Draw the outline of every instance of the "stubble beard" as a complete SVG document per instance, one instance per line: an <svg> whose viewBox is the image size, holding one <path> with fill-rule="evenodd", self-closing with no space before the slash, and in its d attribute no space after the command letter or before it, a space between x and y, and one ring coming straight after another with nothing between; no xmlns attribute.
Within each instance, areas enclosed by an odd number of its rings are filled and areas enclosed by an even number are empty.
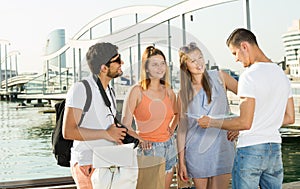
<svg viewBox="0 0 300 189"><path fill-rule="evenodd" d="M117 72L113 73L109 70L107 74L107 76L111 78L115 78L119 77L123 75L123 74L122 70L121 73Z"/></svg>

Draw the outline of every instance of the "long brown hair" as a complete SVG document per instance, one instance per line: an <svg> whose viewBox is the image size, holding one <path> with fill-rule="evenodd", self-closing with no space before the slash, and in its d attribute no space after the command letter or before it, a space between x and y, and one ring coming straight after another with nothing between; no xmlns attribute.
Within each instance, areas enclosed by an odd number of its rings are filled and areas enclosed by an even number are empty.
<svg viewBox="0 0 300 189"><path fill-rule="evenodd" d="M166 60L165 56L162 51L158 49L153 46L148 46L145 50L142 56L141 73L141 79L140 84L143 90L147 90L149 85L151 81L149 75L146 71L148 69L149 59L151 57L157 55L161 55L163 58L165 62ZM168 87L170 86L169 79L169 70L167 66L166 72L163 78L160 79L160 83Z"/></svg>
<svg viewBox="0 0 300 189"><path fill-rule="evenodd" d="M188 105L192 100L194 96L194 91L192 87L192 81L191 72L188 70L187 65L187 61L189 58L188 54L194 51L199 51L202 55L202 51L197 47L196 43L192 42L186 46L181 47L179 51L180 65L180 91L179 93L182 105L182 113L184 113L187 111L187 107ZM208 103L210 103L212 94L211 90L210 81L209 83L210 78L206 70L205 70L203 74L203 77L201 83L206 94L207 95Z"/></svg>

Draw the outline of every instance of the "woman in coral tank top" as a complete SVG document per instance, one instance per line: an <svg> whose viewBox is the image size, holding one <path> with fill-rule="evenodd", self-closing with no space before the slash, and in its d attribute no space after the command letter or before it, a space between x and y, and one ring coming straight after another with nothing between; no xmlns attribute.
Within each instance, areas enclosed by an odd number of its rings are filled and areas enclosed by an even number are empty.
<svg viewBox="0 0 300 189"><path fill-rule="evenodd" d="M136 85L131 88L124 103L122 117L122 123L132 130L131 125L134 116L136 125L136 129L141 141L139 151L144 153L145 155L158 156L164 157L166 160L166 172L165 189L169 188L171 183L174 172L174 168L177 162L177 155L175 137L173 134L178 122L176 102L176 95L170 87L168 67L165 56L162 51L152 46L148 46L143 53L141 69L141 81Z"/></svg>

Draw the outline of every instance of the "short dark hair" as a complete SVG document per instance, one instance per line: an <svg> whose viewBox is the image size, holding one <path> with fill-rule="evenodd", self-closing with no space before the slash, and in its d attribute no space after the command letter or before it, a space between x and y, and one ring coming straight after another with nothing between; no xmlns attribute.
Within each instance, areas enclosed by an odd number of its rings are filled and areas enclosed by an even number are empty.
<svg viewBox="0 0 300 189"><path fill-rule="evenodd" d="M93 74L99 74L101 65L104 64L108 63L112 58L118 55L118 48L117 46L110 43L104 42L100 42L102 43L97 43L89 48L88 53L87 51L86 58L87 62L90 69Z"/></svg>
<svg viewBox="0 0 300 189"><path fill-rule="evenodd" d="M230 44L234 46L239 46L241 42L245 41L251 44L254 44L258 46L258 44L255 35L249 30L243 28L240 28L236 29L231 33L226 42L227 46L231 45Z"/></svg>

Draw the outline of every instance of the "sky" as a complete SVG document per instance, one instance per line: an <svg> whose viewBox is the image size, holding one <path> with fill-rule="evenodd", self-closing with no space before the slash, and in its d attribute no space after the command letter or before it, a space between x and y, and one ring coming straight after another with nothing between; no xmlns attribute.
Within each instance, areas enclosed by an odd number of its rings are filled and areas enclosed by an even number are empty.
<svg viewBox="0 0 300 189"><path fill-rule="evenodd" d="M108 1L98 0L21 0L0 0L0 39L10 41L11 46L8 46L8 52L16 50L20 52L20 55L18 59L19 64L18 66L19 72L41 72L43 68L41 56L43 55L43 50L48 36L53 30L60 29L65 29L66 35L66 40L72 37L85 25L97 17L112 10L122 7L136 5L148 4L163 5L167 6L177 2L176 0L123 0L112 0ZM2 59L4 55L4 44L2 47Z"/></svg>
<svg viewBox="0 0 300 189"><path fill-rule="evenodd" d="M42 72L43 66L42 60L43 50L48 36L53 30L60 29L65 29L66 33L66 40L72 37L85 25L97 17L105 13L118 8L134 5L160 5L169 6L180 2L181 0L113 0L108 1L96 0L4 0L0 0L0 39L11 41L8 47L8 52L16 50L20 52L18 68L20 73L25 72ZM284 52L281 36L293 24L293 20L300 19L300 0L250 0L251 17L251 29L257 36L260 46L273 61L279 61L283 60ZM196 20L190 25L191 29L197 34L199 34L199 38L216 58L216 62L222 67L230 67L236 70L242 70L241 64L234 63L234 59L225 45L226 38L234 28L244 26L242 9L243 0L204 10L199 14L199 18L195 15ZM2 56L4 54L3 47L2 49ZM189 27L189 22L186 26Z"/></svg>

